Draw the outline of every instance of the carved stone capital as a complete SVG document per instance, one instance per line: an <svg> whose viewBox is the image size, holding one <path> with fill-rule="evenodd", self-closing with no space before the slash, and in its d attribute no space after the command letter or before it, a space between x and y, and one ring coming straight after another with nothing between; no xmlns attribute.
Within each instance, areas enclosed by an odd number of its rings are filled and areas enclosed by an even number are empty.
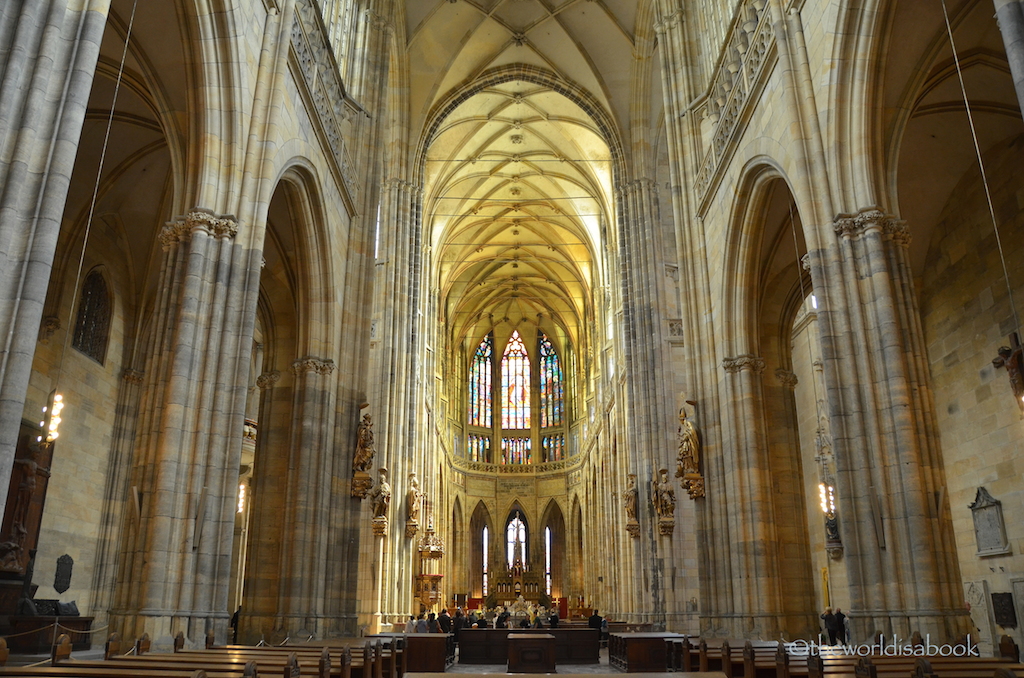
<svg viewBox="0 0 1024 678"><path fill-rule="evenodd" d="M126 383L133 384L138 384L142 383L144 376L144 372L131 368L125 368L122 373L122 378Z"/></svg>
<svg viewBox="0 0 1024 678"><path fill-rule="evenodd" d="M372 530L374 535L378 537L386 537L388 534L389 522L387 518L382 516L380 517L375 517L372 521Z"/></svg>
<svg viewBox="0 0 1024 678"><path fill-rule="evenodd" d="M841 214L836 217L833 226L835 233L841 237L848 238L856 238L872 231L877 231L898 244L906 246L910 244L911 236L906 223L882 212L880 209L873 207L864 209L855 215L847 214Z"/></svg>
<svg viewBox="0 0 1024 678"><path fill-rule="evenodd" d="M673 28L678 27L683 21L683 10L680 8L673 12L662 17L655 22L654 26L656 34L662 34Z"/></svg>
<svg viewBox="0 0 1024 678"><path fill-rule="evenodd" d="M164 252L168 250L174 245L186 239L190 231L184 220L167 222L162 229L158 237Z"/></svg>
<svg viewBox="0 0 1024 678"><path fill-rule="evenodd" d="M759 375L765 370L765 362L763 358L757 357L749 354L745 354L734 358L727 358L723 359L722 364L727 373L736 373L746 369L750 370Z"/></svg>
<svg viewBox="0 0 1024 678"><path fill-rule="evenodd" d="M658 522L659 531L660 535L672 537L674 531L675 523L675 519L669 519L661 518Z"/></svg>
<svg viewBox="0 0 1024 678"><path fill-rule="evenodd" d="M216 216L212 213L205 210L193 210L185 217L185 223L189 232L201 231L220 239L232 238L237 234L238 228L237 222L232 215Z"/></svg>
<svg viewBox="0 0 1024 678"><path fill-rule="evenodd" d="M810 255L811 254L807 253L802 256L800 260L802 269L809 272L811 270L810 261Z"/></svg>
<svg viewBox="0 0 1024 678"><path fill-rule="evenodd" d="M55 332L61 328L61 324L60 319L56 316L51 315L43 318L41 325L41 335L40 340L45 343L50 339Z"/></svg>
<svg viewBox="0 0 1024 678"><path fill-rule="evenodd" d="M362 471L355 471L351 483L351 496L361 499L365 499L373 485L373 481L369 473Z"/></svg>
<svg viewBox="0 0 1024 678"><path fill-rule="evenodd" d="M626 523L626 528L627 532L631 538L637 539L640 535L640 526L638 521L634 520Z"/></svg>
<svg viewBox="0 0 1024 678"><path fill-rule="evenodd" d="M796 374L790 371L780 368L775 371L775 375L780 384L792 390L798 385L798 378Z"/></svg>
<svg viewBox="0 0 1024 678"><path fill-rule="evenodd" d="M308 356L294 361L292 365L293 372L298 376L307 372L315 372L322 375L327 375L332 374L336 366L334 362L328 359L324 360L317 358Z"/></svg>
<svg viewBox="0 0 1024 678"><path fill-rule="evenodd" d="M261 390L265 390L273 387L279 380L281 375L279 371L274 370L274 371L265 372L257 377L256 382L256 386Z"/></svg>

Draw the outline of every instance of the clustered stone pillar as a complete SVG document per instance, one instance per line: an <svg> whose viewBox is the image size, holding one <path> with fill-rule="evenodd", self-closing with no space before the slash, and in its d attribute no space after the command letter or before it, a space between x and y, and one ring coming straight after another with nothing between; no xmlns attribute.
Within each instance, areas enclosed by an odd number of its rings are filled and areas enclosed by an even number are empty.
<svg viewBox="0 0 1024 678"><path fill-rule="evenodd" d="M1017 96L1020 109L1024 114L1024 2L1020 0L994 0L996 14Z"/></svg>
<svg viewBox="0 0 1024 678"><path fill-rule="evenodd" d="M833 224L840 249L825 277L842 282L829 297L829 335L822 337L826 367L838 370L843 389L830 384L829 400L837 474L837 508L845 515L844 534L854 637L865 638L876 630L908 638L913 630L939 638L955 638L967 631L968 616L963 604L948 505L937 499L944 483L923 336L907 248L911 239L906 224L873 207L852 215L839 215Z"/></svg>
<svg viewBox="0 0 1024 678"><path fill-rule="evenodd" d="M287 478L288 491L284 507L286 529L280 534L282 545L282 559L280 573L285 633L314 634L323 637L320 619L326 612L326 575L330 528L332 477L344 478L347 465L335 470L332 449L337 381L334 362L328 359L305 357L294 362L292 368L295 375L292 436L287 453L290 457Z"/></svg>
<svg viewBox="0 0 1024 678"><path fill-rule="evenodd" d="M723 415L725 433L723 448L734 452L724 463L724 477L715 478L715 484L724 495L729 514L728 539L732 545L728 569L718 569L718 576L731 579L731 600L719 599L718 615L726 615L716 620L714 614L709 615L716 625L734 637L775 638L782 628L783 610L780 597L779 580L780 575L777 550L763 545L777 543L774 529L775 513L767 439L764 427L763 376L765 361L761 357L745 354L723 360L725 402L732 404L729 411Z"/></svg>
<svg viewBox="0 0 1024 678"><path fill-rule="evenodd" d="M161 236L164 254L147 348L147 357L131 484L138 493L141 515L124 528L120 561L121 567L111 625L125 637L137 637L146 632L159 644L168 646L179 630L192 642L198 642L210 628L226 639L234 517L247 382L261 253L244 247L235 240L239 225L232 219L197 210L166 226Z"/></svg>
<svg viewBox="0 0 1024 678"><path fill-rule="evenodd" d="M72 9L65 2L31 0L6 0L0 7L0 81L0 307L0 487L9 484L35 346L64 208L110 0L85 0ZM7 495L0 499L1 513Z"/></svg>

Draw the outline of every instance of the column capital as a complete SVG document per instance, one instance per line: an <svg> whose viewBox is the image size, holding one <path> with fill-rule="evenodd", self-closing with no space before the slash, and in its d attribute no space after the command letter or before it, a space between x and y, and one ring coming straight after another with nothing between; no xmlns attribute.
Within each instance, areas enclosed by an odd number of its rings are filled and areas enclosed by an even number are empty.
<svg viewBox="0 0 1024 678"><path fill-rule="evenodd" d="M272 388L280 378L280 372L276 370L272 371L266 372L257 377L256 382L256 386L261 390L266 390Z"/></svg>
<svg viewBox="0 0 1024 678"><path fill-rule="evenodd" d="M764 359L750 354L746 354L735 357L723 359L722 365L726 372L731 374L739 372L745 369L750 370L759 375L762 374L765 368L765 363Z"/></svg>
<svg viewBox="0 0 1024 678"><path fill-rule="evenodd" d="M332 360L315 358L315 357L309 356L295 360L292 365L293 372L298 375L308 372L315 372L319 374L326 375L332 374L335 368L335 364Z"/></svg>
<svg viewBox="0 0 1024 678"><path fill-rule="evenodd" d="M906 246L910 244L911 236L906 222L887 214L877 207L869 207L861 210L856 214L838 214L833 223L833 229L838 236L846 238L858 238L871 231L878 231L885 237L899 244Z"/></svg>
<svg viewBox="0 0 1024 678"><path fill-rule="evenodd" d="M799 382L797 375L794 372L780 368L775 371L775 376L781 385L791 390L795 389Z"/></svg>

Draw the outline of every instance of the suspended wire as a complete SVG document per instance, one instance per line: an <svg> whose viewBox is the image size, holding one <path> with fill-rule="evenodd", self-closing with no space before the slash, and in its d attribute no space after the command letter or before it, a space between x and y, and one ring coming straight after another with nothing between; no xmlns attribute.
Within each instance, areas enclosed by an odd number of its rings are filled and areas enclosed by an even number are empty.
<svg viewBox="0 0 1024 678"><path fill-rule="evenodd" d="M134 0L132 7L116 79L114 91L105 131L93 190L88 215L86 220L81 251L79 257L69 313L68 326L66 334L55 381L54 390L58 389L70 340L75 331L73 324L86 251L88 244L96 208L104 164L121 84L135 19L138 0Z"/></svg>
<svg viewBox="0 0 1024 678"><path fill-rule="evenodd" d="M948 36L958 77L959 83L967 114L973 142L979 166L987 203L1001 263L1011 311L1013 318L1015 332L1020 332L1020 324L1009 277L1007 265L990 188L984 163L976 128L967 93L961 65L956 47L945 0L940 0Z"/></svg>

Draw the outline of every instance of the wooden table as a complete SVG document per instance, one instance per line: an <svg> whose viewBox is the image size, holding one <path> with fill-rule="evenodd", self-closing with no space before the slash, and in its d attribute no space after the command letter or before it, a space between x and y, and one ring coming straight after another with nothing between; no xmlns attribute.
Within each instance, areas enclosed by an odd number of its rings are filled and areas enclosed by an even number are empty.
<svg viewBox="0 0 1024 678"><path fill-rule="evenodd" d="M511 633L507 635L508 645L508 673L554 673L556 668L555 636L551 634L529 633Z"/></svg>
<svg viewBox="0 0 1024 678"><path fill-rule="evenodd" d="M652 632L650 633L611 633L609 640L609 660L612 666L629 673L644 672L666 672L668 665L668 654L667 642L685 637L681 634Z"/></svg>

